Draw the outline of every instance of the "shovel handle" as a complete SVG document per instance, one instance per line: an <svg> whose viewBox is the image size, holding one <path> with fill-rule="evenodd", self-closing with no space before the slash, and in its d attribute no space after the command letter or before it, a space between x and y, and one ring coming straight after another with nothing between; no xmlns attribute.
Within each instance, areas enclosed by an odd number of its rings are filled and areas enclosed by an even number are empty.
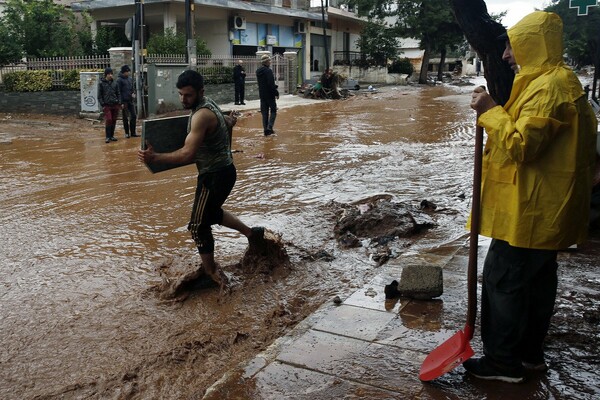
<svg viewBox="0 0 600 400"><path fill-rule="evenodd" d="M481 185L482 175L483 134L483 127L476 125L473 183L473 187L469 249L468 272L468 297L467 320L465 331L468 340L472 339L477 310L477 267L478 241L480 222Z"/></svg>

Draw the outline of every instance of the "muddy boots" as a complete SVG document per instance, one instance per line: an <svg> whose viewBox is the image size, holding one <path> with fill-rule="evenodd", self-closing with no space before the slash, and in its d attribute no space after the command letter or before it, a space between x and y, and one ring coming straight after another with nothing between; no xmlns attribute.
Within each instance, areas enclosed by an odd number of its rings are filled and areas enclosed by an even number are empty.
<svg viewBox="0 0 600 400"><path fill-rule="evenodd" d="M105 134L106 138L105 139L105 143L109 143L111 141L117 141L117 140L114 136L115 126L113 125L111 126L105 126Z"/></svg>

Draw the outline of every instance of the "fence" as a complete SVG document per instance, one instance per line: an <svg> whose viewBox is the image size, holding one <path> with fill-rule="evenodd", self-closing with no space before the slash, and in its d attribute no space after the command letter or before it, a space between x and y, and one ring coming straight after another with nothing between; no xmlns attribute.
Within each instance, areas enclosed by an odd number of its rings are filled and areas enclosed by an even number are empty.
<svg viewBox="0 0 600 400"><path fill-rule="evenodd" d="M226 76L232 81L232 68L238 64L239 60L243 60L243 65L246 72L246 81L251 82L256 81L256 76L255 71L260 67L260 61L258 57L254 56L209 55L207 56L203 55L197 57L197 69L205 78L207 82L223 83L223 77ZM187 64L186 56L177 54L165 55L149 54L146 58L146 64ZM276 81L285 79L289 67L287 62L283 56L277 54L273 56L271 65Z"/></svg>
<svg viewBox="0 0 600 400"><path fill-rule="evenodd" d="M8 72L28 70L47 70L51 71L54 89L64 89L64 76L66 71L73 70L102 70L110 65L110 58L107 54L102 56L63 57L43 58L32 58L23 63L8 66L0 67L0 83L2 83L2 76ZM210 56L197 56L197 67L199 72L203 74L208 82L217 83L232 81L232 68L238 64L238 60L242 60L246 74L246 81L251 82L256 81L255 71L260 65L260 60L255 56L210 55ZM277 54L273 56L271 67L276 81L289 81L290 63L281 55ZM149 54L146 58L146 64L186 64L186 55L180 54L169 54L163 55Z"/></svg>
<svg viewBox="0 0 600 400"><path fill-rule="evenodd" d="M64 85L63 81L65 71L86 69L93 70L103 70L110 65L110 57L107 55L100 55L96 56L86 56L64 57L40 58L34 58L27 60L27 70L47 70L51 71L54 88L62 88Z"/></svg>

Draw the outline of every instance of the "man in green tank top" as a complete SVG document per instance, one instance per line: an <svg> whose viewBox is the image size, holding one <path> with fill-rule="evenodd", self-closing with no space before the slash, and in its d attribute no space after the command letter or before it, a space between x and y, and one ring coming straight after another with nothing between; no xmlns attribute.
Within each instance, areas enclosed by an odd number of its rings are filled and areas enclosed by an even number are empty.
<svg viewBox="0 0 600 400"><path fill-rule="evenodd" d="M191 110L188 126L188 134L182 148L169 153L156 153L150 144L146 143L146 150L138 150L138 159L145 163L187 164L195 163L198 170L198 180L192 214L188 227L198 249L206 273L224 290L228 282L228 278L214 260L214 241L211 226L217 224L236 230L247 237L251 245L258 244L263 240L264 228L260 227L249 228L236 216L222 208L236 181L236 171L231 153L230 132L236 122L236 116L226 116L212 100L204 96L203 76L194 70L187 70L178 77L177 86L180 100L184 108Z"/></svg>

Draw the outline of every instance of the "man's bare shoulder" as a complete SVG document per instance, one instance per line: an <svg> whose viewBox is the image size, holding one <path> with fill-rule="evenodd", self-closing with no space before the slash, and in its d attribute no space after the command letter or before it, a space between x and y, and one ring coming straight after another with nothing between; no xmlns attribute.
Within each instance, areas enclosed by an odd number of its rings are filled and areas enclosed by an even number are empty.
<svg viewBox="0 0 600 400"><path fill-rule="evenodd" d="M218 121L216 116L214 112L207 108L200 108L197 112L193 114L191 124L193 129L197 127L203 127L209 129L217 126Z"/></svg>

